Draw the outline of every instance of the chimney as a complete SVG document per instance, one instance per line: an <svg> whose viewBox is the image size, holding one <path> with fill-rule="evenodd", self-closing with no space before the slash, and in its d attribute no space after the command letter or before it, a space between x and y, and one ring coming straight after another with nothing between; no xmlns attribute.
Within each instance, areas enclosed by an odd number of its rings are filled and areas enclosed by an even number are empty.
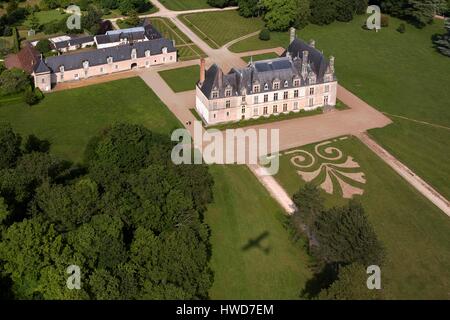
<svg viewBox="0 0 450 320"><path fill-rule="evenodd" d="M202 85L204 83L205 79L205 59L203 58L201 58L200 63L200 77L199 84Z"/></svg>
<svg viewBox="0 0 450 320"><path fill-rule="evenodd" d="M291 27L290 30L290 41L289 45L290 44L295 40L296 36L296 29L293 27Z"/></svg>
<svg viewBox="0 0 450 320"><path fill-rule="evenodd" d="M302 61L302 73L301 73L303 78L306 79L306 77L308 73L308 68L307 70L308 62L309 52L305 50L304 52L303 50Z"/></svg>
<svg viewBox="0 0 450 320"><path fill-rule="evenodd" d="M330 56L329 61L330 70L333 74L335 71L335 58L334 56Z"/></svg>
<svg viewBox="0 0 450 320"><path fill-rule="evenodd" d="M310 46L314 48L315 48L315 40L311 39L309 43Z"/></svg>

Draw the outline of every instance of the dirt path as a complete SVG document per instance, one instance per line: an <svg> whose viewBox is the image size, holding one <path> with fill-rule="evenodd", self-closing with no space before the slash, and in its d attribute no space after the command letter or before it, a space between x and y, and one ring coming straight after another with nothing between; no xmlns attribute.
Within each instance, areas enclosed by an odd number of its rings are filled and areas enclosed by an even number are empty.
<svg viewBox="0 0 450 320"><path fill-rule="evenodd" d="M450 217L450 202L440 194L433 188L406 166L388 152L372 139L370 138L368 134L364 132L356 136L395 171L417 190Z"/></svg>

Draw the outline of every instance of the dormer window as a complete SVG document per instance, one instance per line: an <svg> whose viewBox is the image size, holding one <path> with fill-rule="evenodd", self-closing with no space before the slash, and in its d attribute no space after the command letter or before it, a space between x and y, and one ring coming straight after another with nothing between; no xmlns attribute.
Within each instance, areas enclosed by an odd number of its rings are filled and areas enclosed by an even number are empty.
<svg viewBox="0 0 450 320"><path fill-rule="evenodd" d="M273 85L273 89L275 90L279 90L280 88L280 82L276 81L278 82L274 82Z"/></svg>
<svg viewBox="0 0 450 320"><path fill-rule="evenodd" d="M136 59L137 57L136 49L134 47L131 52L131 59Z"/></svg>
<svg viewBox="0 0 450 320"><path fill-rule="evenodd" d="M113 58L112 57L108 57L107 59L107 63L110 64L114 63L113 62Z"/></svg>
<svg viewBox="0 0 450 320"><path fill-rule="evenodd" d="M231 95L231 89L226 89L225 91L225 95L226 97L230 97Z"/></svg>
<svg viewBox="0 0 450 320"><path fill-rule="evenodd" d="M64 67L62 64L59 68L60 72L63 73L64 73Z"/></svg>
<svg viewBox="0 0 450 320"><path fill-rule="evenodd" d="M259 93L260 91L260 85L258 84L256 85L254 85L253 88L253 92L255 93Z"/></svg>
<svg viewBox="0 0 450 320"><path fill-rule="evenodd" d="M162 53L164 54L168 54L166 53L168 52L167 47L163 47L162 49Z"/></svg>
<svg viewBox="0 0 450 320"><path fill-rule="evenodd" d="M288 81L286 80L284 83L284 87L287 88L289 85Z"/></svg>
<svg viewBox="0 0 450 320"><path fill-rule="evenodd" d="M217 91L213 91L212 94L212 99L217 99L219 96L219 92Z"/></svg>
<svg viewBox="0 0 450 320"><path fill-rule="evenodd" d="M85 60L87 61L83 61L83 68L86 69L89 67L89 61Z"/></svg>
<svg viewBox="0 0 450 320"><path fill-rule="evenodd" d="M264 86L264 90L267 91L269 88L268 84L266 83Z"/></svg>
<svg viewBox="0 0 450 320"><path fill-rule="evenodd" d="M150 50L146 50L145 53L145 57L150 57Z"/></svg>
<svg viewBox="0 0 450 320"><path fill-rule="evenodd" d="M295 79L293 83L294 86L296 87L300 86L300 79Z"/></svg>

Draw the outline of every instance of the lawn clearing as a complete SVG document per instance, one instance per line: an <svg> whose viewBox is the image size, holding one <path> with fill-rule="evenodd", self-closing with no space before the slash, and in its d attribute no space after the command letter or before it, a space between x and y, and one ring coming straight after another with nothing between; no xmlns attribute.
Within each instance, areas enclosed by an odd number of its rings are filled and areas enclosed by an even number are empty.
<svg viewBox="0 0 450 320"><path fill-rule="evenodd" d="M205 215L206 221L211 228L212 257L211 264L215 276L215 280L209 296L213 299L297 299L306 282L311 276L308 266L309 259L301 247L292 243L283 225L284 218L283 211L262 186L246 166L217 166L210 166L210 171L214 177L214 203L210 205ZM260 245L244 249L248 241L262 237Z"/></svg>
<svg viewBox="0 0 450 320"><path fill-rule="evenodd" d="M53 21L59 21L63 19L64 17L68 17L69 15L61 10L55 10L57 9L53 10L41 11L35 13L36 16L38 20L41 25L47 24ZM29 28L30 26L31 20L31 16L29 16L27 20L24 23L25 26Z"/></svg>
<svg viewBox="0 0 450 320"><path fill-rule="evenodd" d="M348 178L343 180L352 186L360 188L365 191L362 196L354 196L361 201L376 232L386 249L387 253L386 265L382 268L382 286L388 299L448 299L448 294L450 287L450 219L430 202L421 195L357 139L352 137L345 140L330 143L329 147L335 147L341 150L344 156L338 161L331 161L320 159L316 156L316 163L306 172L312 172L323 162L342 163L349 155L361 166L350 171L364 173L366 183L360 183ZM299 153L286 155L284 151L280 161L280 171L275 177L289 193L293 195L304 182L299 176L298 171L306 171L291 164L291 158ZM339 192L332 195L322 192L328 206L345 204ZM296 149L303 149L314 155L314 144ZM323 172L319 179L319 184L323 182L325 176ZM348 172L343 169L337 169L341 172Z"/></svg>
<svg viewBox="0 0 450 320"><path fill-rule="evenodd" d="M90 138L95 135L103 128L120 121L142 124L155 132L168 135L176 128L181 126L179 122L146 84L138 77L75 89L46 94L45 99L36 106L30 107L22 102L14 103L0 107L0 119L10 122L14 129L24 135L35 134L40 138L50 140L52 152L63 157L77 162L81 161L85 147Z"/></svg>
<svg viewBox="0 0 450 320"><path fill-rule="evenodd" d="M255 62L258 61L277 58L280 57L274 52L268 52L270 53L266 53L257 55L242 57L243 60L248 63L249 62L252 60Z"/></svg>
<svg viewBox="0 0 450 320"><path fill-rule="evenodd" d="M160 3L164 5L167 9L177 11L193 10L198 9L208 8L212 7L208 5L207 0L160 0Z"/></svg>
<svg viewBox="0 0 450 320"><path fill-rule="evenodd" d="M181 16L181 18L189 28L205 41L213 48L218 48L233 40L257 31L263 28L264 24L260 18L244 18L239 15L237 11L231 10L233 11L211 12L196 14L190 14Z"/></svg>
<svg viewBox="0 0 450 320"><path fill-rule="evenodd" d="M169 86L174 92L181 92L191 90L195 90L195 86L199 79L200 67L197 65L187 67L168 70L159 72L160 75Z"/></svg>

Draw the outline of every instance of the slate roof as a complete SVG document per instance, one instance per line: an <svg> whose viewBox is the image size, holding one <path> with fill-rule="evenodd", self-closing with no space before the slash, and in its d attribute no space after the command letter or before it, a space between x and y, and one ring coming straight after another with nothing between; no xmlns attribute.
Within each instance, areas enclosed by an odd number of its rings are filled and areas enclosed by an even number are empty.
<svg viewBox="0 0 450 320"><path fill-rule="evenodd" d="M94 37L92 36L87 36L83 37L79 37L70 39L71 40L62 41L54 43L55 48L58 49L66 48L71 46L84 44L85 43L93 42L94 41Z"/></svg>
<svg viewBox="0 0 450 320"><path fill-rule="evenodd" d="M309 85L309 77L302 77L302 65L303 51L308 51L309 55L307 65L307 71L308 75L312 73L316 74L316 83L320 83L324 81L324 75L329 71L329 63L322 53L299 39L295 39L282 56L278 58L255 62L251 62L246 68L240 69L233 68L228 74L223 74L222 70L215 64L208 69L205 74L205 81L200 86L201 91L205 94L205 96L211 98L212 91L218 90L219 98L225 97L225 92L228 88L232 90L232 96L241 96L244 89L248 95L253 92L253 85L259 83L261 93L293 88L294 80L299 79L302 86ZM274 90L272 85L276 81L280 81L280 89ZM267 90L263 89L267 83Z"/></svg>
<svg viewBox="0 0 450 320"><path fill-rule="evenodd" d="M138 58L144 57L147 50L150 50L150 54L153 55L161 54L164 47L166 47L168 52L175 52L176 50L171 40L163 38L140 42L128 45L124 45L107 48L69 54L49 57L44 60L44 64L49 68L51 72L59 72L60 66L64 66L64 71L74 70L83 68L83 61L89 61L90 66L102 65L107 63L107 58L112 56L113 62L130 60L132 49L136 49L136 53ZM39 63L35 69L37 74L46 68Z"/></svg>

